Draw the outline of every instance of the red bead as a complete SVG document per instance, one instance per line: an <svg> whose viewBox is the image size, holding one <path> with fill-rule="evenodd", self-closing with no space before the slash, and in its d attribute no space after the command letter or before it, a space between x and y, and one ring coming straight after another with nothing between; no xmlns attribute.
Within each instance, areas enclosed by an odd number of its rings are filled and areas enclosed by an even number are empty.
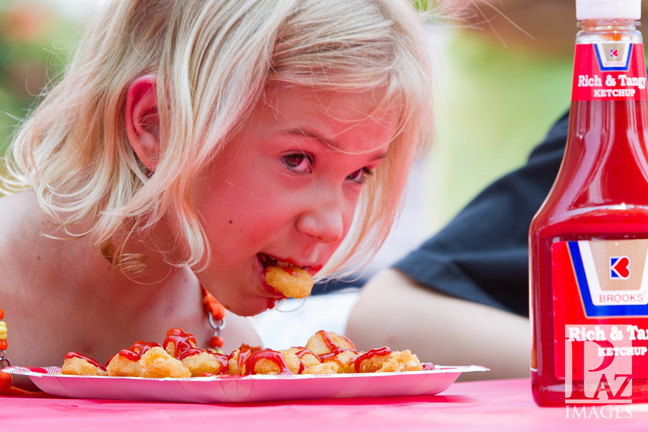
<svg viewBox="0 0 648 432"><path fill-rule="evenodd" d="M6 340L0 340L0 350L6 350L8 347L8 341Z"/></svg>
<svg viewBox="0 0 648 432"><path fill-rule="evenodd" d="M222 347L224 342L222 337L218 336L215 336L210 339L210 346L216 348L220 348Z"/></svg>
<svg viewBox="0 0 648 432"><path fill-rule="evenodd" d="M0 311L0 320L4 319L4 312L1 308Z"/></svg>

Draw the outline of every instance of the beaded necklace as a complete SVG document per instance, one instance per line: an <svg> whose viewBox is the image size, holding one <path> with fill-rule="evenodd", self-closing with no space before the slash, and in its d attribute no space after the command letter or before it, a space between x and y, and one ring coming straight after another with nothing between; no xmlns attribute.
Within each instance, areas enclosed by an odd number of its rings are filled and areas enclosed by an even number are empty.
<svg viewBox="0 0 648 432"><path fill-rule="evenodd" d="M225 309L216 298L212 295L201 285L201 288L203 296L203 304L210 326L212 329L213 333L209 343L212 348L219 350L223 345L223 339L220 332L225 328Z"/></svg>

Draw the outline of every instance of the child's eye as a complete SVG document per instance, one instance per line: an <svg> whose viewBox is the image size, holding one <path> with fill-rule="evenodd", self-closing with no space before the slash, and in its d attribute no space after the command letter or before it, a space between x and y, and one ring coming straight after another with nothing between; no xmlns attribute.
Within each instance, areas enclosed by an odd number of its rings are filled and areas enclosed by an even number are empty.
<svg viewBox="0 0 648 432"><path fill-rule="evenodd" d="M310 173L312 170L312 162L309 156L303 153L296 153L283 156L282 160L286 167L295 172L300 173Z"/></svg>
<svg viewBox="0 0 648 432"><path fill-rule="evenodd" d="M364 167L360 169L347 176L347 179L353 182L361 184L365 182L367 176L368 176L372 175L372 171L369 167Z"/></svg>

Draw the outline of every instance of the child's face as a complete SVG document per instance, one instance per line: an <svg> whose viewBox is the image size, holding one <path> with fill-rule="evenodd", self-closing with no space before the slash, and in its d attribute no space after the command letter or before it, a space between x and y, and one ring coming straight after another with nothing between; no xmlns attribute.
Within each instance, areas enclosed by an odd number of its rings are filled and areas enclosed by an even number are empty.
<svg viewBox="0 0 648 432"><path fill-rule="evenodd" d="M398 113L395 109L374 111L377 97L373 92L346 94L334 92L317 92L309 88L275 85L270 87L236 134L226 144L223 154L206 169L196 190L195 201L212 247L212 257L209 267L198 275L201 283L232 311L244 315L257 314L270 307L282 297L264 282L264 260L266 256L306 268L314 274L327 262L345 237L351 224L364 179L384 158L397 125Z"/></svg>

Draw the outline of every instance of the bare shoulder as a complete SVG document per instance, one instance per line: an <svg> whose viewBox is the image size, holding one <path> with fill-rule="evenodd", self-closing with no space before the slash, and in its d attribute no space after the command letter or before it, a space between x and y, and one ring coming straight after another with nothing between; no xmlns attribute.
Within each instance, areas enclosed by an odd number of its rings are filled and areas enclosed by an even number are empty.
<svg viewBox="0 0 648 432"><path fill-rule="evenodd" d="M22 193L0 198L0 272L3 276L0 280L0 293L3 297L11 295L12 289L24 273L32 258L35 250L34 245L38 238L36 218L34 214L36 210L31 202L27 193Z"/></svg>
<svg viewBox="0 0 648 432"><path fill-rule="evenodd" d="M5 311L5 318L9 331L9 356L15 364L26 364L22 355L28 341L37 339L36 335L44 328L39 321L40 317L48 319L41 311L49 299L37 295L38 288L50 282L44 266L37 265L39 255L40 223L43 219L33 194L26 192L0 198L0 275L0 307ZM31 316L35 319L24 319Z"/></svg>

